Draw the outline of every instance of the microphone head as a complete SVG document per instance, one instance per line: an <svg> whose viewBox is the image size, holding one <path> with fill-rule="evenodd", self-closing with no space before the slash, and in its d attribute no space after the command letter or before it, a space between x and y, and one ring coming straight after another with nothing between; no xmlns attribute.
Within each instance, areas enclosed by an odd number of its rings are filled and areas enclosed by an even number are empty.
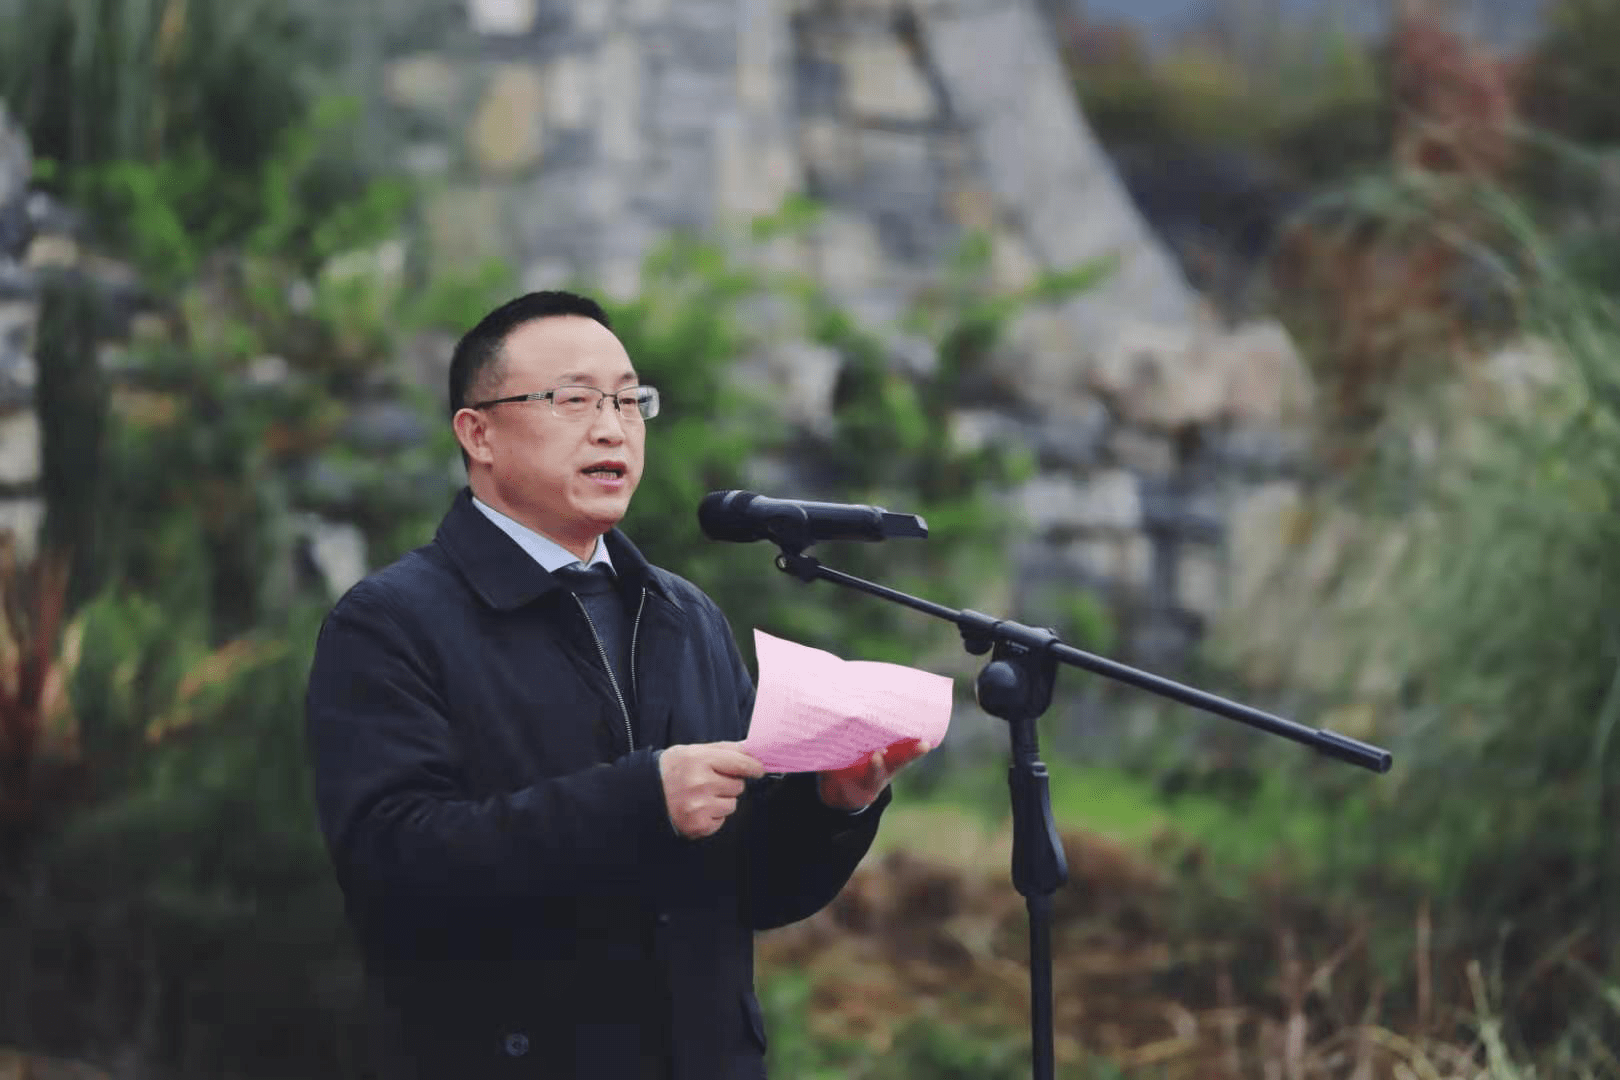
<svg viewBox="0 0 1620 1080"><path fill-rule="evenodd" d="M757 527L753 526L742 512L759 496L755 493L741 490L713 491L701 500L698 510L698 520L704 535L713 541L750 542L760 538Z"/></svg>

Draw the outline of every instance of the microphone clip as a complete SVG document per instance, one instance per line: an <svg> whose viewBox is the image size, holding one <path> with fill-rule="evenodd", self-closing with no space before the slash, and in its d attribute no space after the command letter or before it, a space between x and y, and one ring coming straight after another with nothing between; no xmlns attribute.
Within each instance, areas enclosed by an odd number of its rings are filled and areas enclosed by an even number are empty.
<svg viewBox="0 0 1620 1080"><path fill-rule="evenodd" d="M791 550L785 545L778 545L782 548L775 560L776 567L803 582L808 583L820 578L822 565L817 558L803 554L800 550Z"/></svg>
<svg viewBox="0 0 1620 1080"><path fill-rule="evenodd" d="M786 509L775 512L763 527L770 540L780 549L783 557L798 559L803 558L802 552L816 542L809 514L801 506L791 506Z"/></svg>

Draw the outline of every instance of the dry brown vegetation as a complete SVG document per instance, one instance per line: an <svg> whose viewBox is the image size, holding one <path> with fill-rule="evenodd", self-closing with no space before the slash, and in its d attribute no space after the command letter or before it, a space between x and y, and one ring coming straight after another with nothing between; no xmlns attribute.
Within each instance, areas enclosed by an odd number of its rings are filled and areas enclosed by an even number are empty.
<svg viewBox="0 0 1620 1080"><path fill-rule="evenodd" d="M1332 910L1278 878L1247 883L1244 901L1221 900L1222 884L1212 870L1184 852L1167 865L1097 835L1068 832L1063 840L1071 878L1054 902L1055 1029L1059 1066L1105 1057L1127 1073L1177 1080L1222 1080L1255 1077L1302 1080L1493 1076L1492 1063L1491 991L1479 966L1467 958L1437 956L1433 921L1426 906L1412 913L1409 969L1392 979L1379 977L1365 920ZM1027 923L1023 899L1010 885L1007 835L988 836L946 817L931 843L914 843L919 821L901 824L902 839L877 850L834 904L816 917L763 938L760 958L765 971L793 969L810 978L810 1037L830 1043L857 1041L875 1056L889 1052L908 1023L921 1016L966 1030L1028 1030Z"/></svg>

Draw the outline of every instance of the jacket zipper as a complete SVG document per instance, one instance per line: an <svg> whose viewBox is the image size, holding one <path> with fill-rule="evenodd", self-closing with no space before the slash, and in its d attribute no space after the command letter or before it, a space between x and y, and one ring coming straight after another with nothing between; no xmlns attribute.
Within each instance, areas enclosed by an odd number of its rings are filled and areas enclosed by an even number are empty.
<svg viewBox="0 0 1620 1080"><path fill-rule="evenodd" d="M588 610L576 594L574 598L587 623L620 708L625 727L629 749L634 750L633 730L627 706L620 687L615 676L608 656ZM647 591L643 589L641 601L633 627L630 661L633 693L636 687L635 674L635 664L636 644Z"/></svg>
<svg viewBox="0 0 1620 1080"><path fill-rule="evenodd" d="M640 701L636 662L639 628L647 597L647 590L644 586L642 590L635 619L633 623L630 656L630 673L633 696Z"/></svg>

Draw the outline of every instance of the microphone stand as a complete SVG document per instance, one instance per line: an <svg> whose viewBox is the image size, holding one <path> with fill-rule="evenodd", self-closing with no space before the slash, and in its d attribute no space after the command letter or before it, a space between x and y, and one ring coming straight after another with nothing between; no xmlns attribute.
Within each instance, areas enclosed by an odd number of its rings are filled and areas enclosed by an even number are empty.
<svg viewBox="0 0 1620 1080"><path fill-rule="evenodd" d="M776 567L806 583L819 579L860 591L956 624L969 654L991 656L976 680L976 701L987 713L1007 721L1011 728L1010 796L1013 819L1012 879L1016 890L1025 897L1029 921L1032 1058L1034 1080L1054 1080L1051 936L1052 895L1067 881L1068 868L1050 806L1048 770L1039 757L1036 721L1050 705L1059 661L1306 745L1329 757L1382 774L1390 769L1393 758L1388 751L1324 729L1314 729L1068 646L1053 632L968 610L951 609L828 567L802 552L810 543L806 523L776 522L770 536L780 549Z"/></svg>

